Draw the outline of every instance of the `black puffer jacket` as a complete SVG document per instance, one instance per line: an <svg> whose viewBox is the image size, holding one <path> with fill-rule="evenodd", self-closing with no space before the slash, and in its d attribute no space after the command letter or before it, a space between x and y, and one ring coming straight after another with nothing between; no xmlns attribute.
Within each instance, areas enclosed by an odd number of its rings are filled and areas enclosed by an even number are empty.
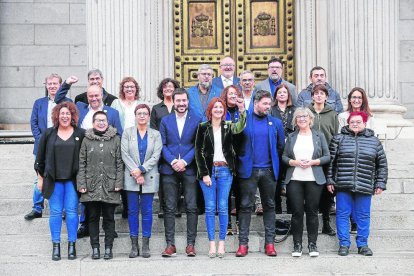
<svg viewBox="0 0 414 276"><path fill-rule="evenodd" d="M334 136L329 146L331 158L327 178L327 183L335 185L336 191L348 191L356 193L369 194L373 194L376 188L386 189L386 185L388 174L388 169L386 156L383 148L378 138L374 136L374 132L370 129L365 129L356 135L347 125L341 129L341 133Z"/></svg>

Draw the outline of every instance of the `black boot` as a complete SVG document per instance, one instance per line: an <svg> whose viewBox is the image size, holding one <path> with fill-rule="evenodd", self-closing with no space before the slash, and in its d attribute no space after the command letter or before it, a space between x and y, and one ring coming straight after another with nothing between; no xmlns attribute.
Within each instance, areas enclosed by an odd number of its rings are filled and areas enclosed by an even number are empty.
<svg viewBox="0 0 414 276"><path fill-rule="evenodd" d="M330 220L329 216L324 216L323 219L323 224L322 233L331 236L335 236L336 234L335 230L330 226Z"/></svg>
<svg viewBox="0 0 414 276"><path fill-rule="evenodd" d="M130 237L131 241L131 250L129 256L129 258L135 258L139 256L139 250L138 237L132 237L132 236Z"/></svg>
<svg viewBox="0 0 414 276"><path fill-rule="evenodd" d="M113 257L112 249L112 245L105 245L105 249L104 258L106 260L112 259Z"/></svg>
<svg viewBox="0 0 414 276"><path fill-rule="evenodd" d="M52 258L52 260L57 261L61 260L60 243L53 243Z"/></svg>
<svg viewBox="0 0 414 276"><path fill-rule="evenodd" d="M76 259L76 251L75 242L68 242L68 258L69 260L73 260Z"/></svg>
<svg viewBox="0 0 414 276"><path fill-rule="evenodd" d="M152 255L150 253L149 242L149 237L143 237L142 242L142 254L143 258L148 258Z"/></svg>
<svg viewBox="0 0 414 276"><path fill-rule="evenodd" d="M98 247L93 247L92 250L92 259L100 259L100 248Z"/></svg>

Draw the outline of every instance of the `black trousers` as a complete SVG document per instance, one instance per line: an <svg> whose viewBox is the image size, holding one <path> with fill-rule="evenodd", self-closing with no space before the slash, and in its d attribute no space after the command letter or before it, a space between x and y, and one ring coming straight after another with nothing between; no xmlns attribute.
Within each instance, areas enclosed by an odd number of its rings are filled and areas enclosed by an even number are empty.
<svg viewBox="0 0 414 276"><path fill-rule="evenodd" d="M263 219L265 231L265 244L273 244L275 235L275 204L274 200L276 185L276 181L274 177L273 169L267 168L262 169L253 169L251 177L246 179L241 178L239 183L240 185L240 192L241 200L239 218L239 241L240 245L248 245L249 238L248 240L252 209L255 203L255 195L257 188L259 188L260 196L262 201L263 211Z"/></svg>
<svg viewBox="0 0 414 276"><path fill-rule="evenodd" d="M308 242L317 242L318 230L319 223L318 216L318 209L321 193L325 186L316 184L316 181L301 181L291 180L287 186L287 195L289 199L292 212L292 216L291 223L293 239L294 243L302 243L303 227L303 220L304 214L306 211L306 222L308 237Z"/></svg>
<svg viewBox="0 0 414 276"><path fill-rule="evenodd" d="M115 233L115 224L114 215L115 209L117 205L103 202L95 201L85 203L88 217L88 223L90 238L90 243L93 248L100 246L99 241L99 228L100 218L102 214L103 220L103 227L105 234L105 246L112 246L114 241Z"/></svg>
<svg viewBox="0 0 414 276"><path fill-rule="evenodd" d="M161 179L164 198L164 220L165 234L167 245L175 245L175 214L177 210L177 205L180 183L182 186L184 197L186 215L187 219L187 244L191 244L194 245L197 233L198 213L197 205L198 189L198 184L195 175L186 175L183 173L175 173L171 175L161 175Z"/></svg>

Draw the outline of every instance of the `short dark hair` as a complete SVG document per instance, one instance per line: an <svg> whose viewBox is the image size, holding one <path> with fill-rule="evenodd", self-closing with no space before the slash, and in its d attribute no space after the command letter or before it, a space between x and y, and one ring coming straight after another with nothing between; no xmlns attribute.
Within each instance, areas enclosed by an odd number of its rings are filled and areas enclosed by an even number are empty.
<svg viewBox="0 0 414 276"><path fill-rule="evenodd" d="M157 95L159 99L164 100L163 90L164 86L170 82L174 85L174 89L176 89L180 87L180 86L179 82L174 79L170 78L164 78L160 83L157 89Z"/></svg>
<svg viewBox="0 0 414 276"><path fill-rule="evenodd" d="M254 98L254 102L258 102L262 100L264 98L268 98L272 99L272 96L270 92L265 90L259 90L255 92Z"/></svg>
<svg viewBox="0 0 414 276"><path fill-rule="evenodd" d="M150 107L146 104L139 104L135 107L134 112L134 114L135 116L138 109L143 109L143 108L147 109L149 114L151 113Z"/></svg>
<svg viewBox="0 0 414 276"><path fill-rule="evenodd" d="M174 91L172 97L174 102L175 98L175 94L176 95L186 94L188 100L189 97L188 92L183 88L176 88Z"/></svg>
<svg viewBox="0 0 414 276"><path fill-rule="evenodd" d="M98 111L94 113L92 118L92 122L94 122L96 117L96 116L100 115L104 115L107 119L108 118L106 113L103 111Z"/></svg>
<svg viewBox="0 0 414 276"><path fill-rule="evenodd" d="M268 62L269 63L267 63L269 67L270 63L272 63L277 62L281 64L283 68L284 63L283 63L282 59L276 57L272 57Z"/></svg>
<svg viewBox="0 0 414 276"><path fill-rule="evenodd" d="M313 97L314 93L317 91L323 91L325 93L328 98L329 94L329 93L325 85L323 84L319 84L315 86L314 86L311 92L311 96Z"/></svg>
<svg viewBox="0 0 414 276"><path fill-rule="evenodd" d="M326 75L326 72L324 68L320 66L316 66L312 68L310 72L310 77L312 77L313 72L317 70L323 70L325 73Z"/></svg>

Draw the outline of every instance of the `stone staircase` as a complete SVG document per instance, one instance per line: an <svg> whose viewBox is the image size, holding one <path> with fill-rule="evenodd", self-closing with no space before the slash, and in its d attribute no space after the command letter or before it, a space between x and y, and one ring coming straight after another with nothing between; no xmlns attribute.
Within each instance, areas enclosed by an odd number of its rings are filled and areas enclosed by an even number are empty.
<svg viewBox="0 0 414 276"><path fill-rule="evenodd" d="M388 141L386 150L389 164L389 176L388 189L383 195L374 197L372 203L370 246L374 252L374 257L364 257L356 255L356 249L353 243L349 257L340 257L336 255L337 247L337 238L320 234L318 241L318 247L321 253L320 258L312 259L306 254L298 259L291 258L290 253L293 246L291 237L276 246L279 255L275 258L266 257L263 253L263 229L262 218L253 215L249 246L250 254L245 258L235 258L234 253L238 246L237 236L228 236L226 243L228 253L223 260L217 259L210 260L207 256L208 242L203 215L199 217L198 234L196 246L198 254L197 258L188 258L184 256L185 240L185 215L177 220L176 227L177 231L176 242L179 257L164 259L159 255L165 246L163 220L154 215L153 232L150 245L152 254L150 259L128 259L130 247L127 220L122 219L120 215L116 215L116 228L119 235L114 244L114 259L110 261L91 261L89 238L84 238L77 241L78 258L74 261L68 261L66 257L67 248L65 223L62 228L62 262L51 262L51 246L48 219L49 210L46 206L43 218L28 222L22 218L31 208L32 185L35 175L33 168L32 145L0 145L0 181L2 190L0 197L0 275L118 275L143 274L147 275L164 274L191 275L198 274L209 275L213 274L264 275L284 274L295 275L305 275L404 274L409 275L414 273L414 138L407 138Z"/></svg>

